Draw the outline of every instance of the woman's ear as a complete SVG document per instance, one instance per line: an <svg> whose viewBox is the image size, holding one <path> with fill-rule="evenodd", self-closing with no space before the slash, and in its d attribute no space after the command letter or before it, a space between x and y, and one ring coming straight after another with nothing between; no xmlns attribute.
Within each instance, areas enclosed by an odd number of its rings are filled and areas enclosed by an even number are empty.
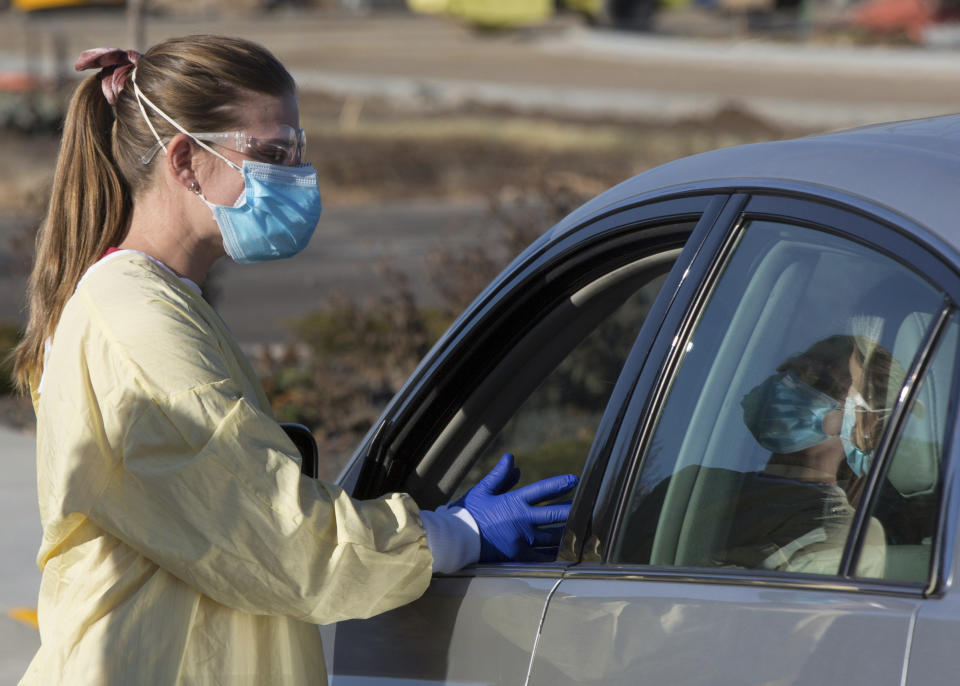
<svg viewBox="0 0 960 686"><path fill-rule="evenodd" d="M194 155L195 149L190 138L186 134L178 133L167 142L166 168L171 177L181 186L188 189L197 187L197 182L194 166Z"/></svg>

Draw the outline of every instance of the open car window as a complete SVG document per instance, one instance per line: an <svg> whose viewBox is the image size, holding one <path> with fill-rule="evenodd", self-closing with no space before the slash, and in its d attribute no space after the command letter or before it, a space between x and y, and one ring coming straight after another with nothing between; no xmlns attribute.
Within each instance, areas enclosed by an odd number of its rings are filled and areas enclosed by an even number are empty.
<svg viewBox="0 0 960 686"><path fill-rule="evenodd" d="M559 473L581 473L595 431L622 366L668 271L681 250L673 248L648 254L622 265L617 259L596 278L564 296L507 349L494 368L477 383L416 467L413 480L434 479L438 490L448 501L456 498L489 471L503 452L514 452L524 483Z"/></svg>
<svg viewBox="0 0 960 686"><path fill-rule="evenodd" d="M560 360L509 418L498 433L493 435L457 488L454 497L458 497L490 471L504 452L512 452L522 467L521 485L562 473L580 474L594 438L597 426L632 344L664 281L666 273L644 272L637 263L618 270L570 297L570 303L599 297L602 302L594 302L591 306L607 314L570 349L568 341L563 343L552 325L532 334L531 345L540 345L543 357ZM669 251L658 257L665 267L671 262L678 251ZM559 342L562 348L558 355L545 350Z"/></svg>
<svg viewBox="0 0 960 686"><path fill-rule="evenodd" d="M955 361L948 341L934 366L946 367L943 383L928 383L906 415L906 428L888 469L879 453L904 384L941 309L944 295L919 275L887 255L824 231L774 221L754 220L743 226L711 293L684 341L652 434L632 485L609 558L612 563L681 567L704 567L822 575L839 575L858 508L866 507L865 488L872 470L884 469L881 482L888 495L864 519L856 570L860 576L922 582L929 577L929 550L947 399Z"/></svg>
<svg viewBox="0 0 960 686"><path fill-rule="evenodd" d="M596 430L632 345L673 266L711 199L705 198L623 212L605 218L593 241L579 240L575 251L561 244L532 260L511 285L489 301L482 317L475 317L418 385L416 394L402 400L396 413L386 420L385 438L374 437L357 486L366 497L397 490L410 493L422 508L434 508L455 499L488 471L503 452L514 452L525 483L549 475L582 471ZM663 208L672 214L657 214Z"/></svg>

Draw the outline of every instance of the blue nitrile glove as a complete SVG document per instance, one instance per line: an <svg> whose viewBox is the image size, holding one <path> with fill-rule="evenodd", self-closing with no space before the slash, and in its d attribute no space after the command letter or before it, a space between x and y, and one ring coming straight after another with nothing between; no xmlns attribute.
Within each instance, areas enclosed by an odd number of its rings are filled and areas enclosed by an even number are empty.
<svg viewBox="0 0 960 686"><path fill-rule="evenodd" d="M537 557L533 546L558 546L562 533L562 527L539 529L541 525L566 523L571 504L564 503L535 507L537 503L557 498L577 486L578 478L571 474L548 478L509 492L520 478L520 471L513 463L513 454L504 454L496 466L458 502L476 520L481 539L480 562L497 562L509 560L528 560Z"/></svg>

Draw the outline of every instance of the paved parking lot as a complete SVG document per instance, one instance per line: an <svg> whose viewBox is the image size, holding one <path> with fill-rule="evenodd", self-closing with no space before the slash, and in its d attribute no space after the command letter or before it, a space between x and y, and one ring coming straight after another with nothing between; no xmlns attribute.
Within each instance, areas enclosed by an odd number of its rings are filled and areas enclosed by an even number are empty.
<svg viewBox="0 0 960 686"><path fill-rule="evenodd" d="M0 458L4 463L4 478L0 483L0 519L3 523L0 533L0 685L16 684L39 645L39 637L36 630L24 621L14 618L12 611L21 608L35 609L40 580L40 575L35 563L41 532L36 494L36 474L33 436L0 426Z"/></svg>

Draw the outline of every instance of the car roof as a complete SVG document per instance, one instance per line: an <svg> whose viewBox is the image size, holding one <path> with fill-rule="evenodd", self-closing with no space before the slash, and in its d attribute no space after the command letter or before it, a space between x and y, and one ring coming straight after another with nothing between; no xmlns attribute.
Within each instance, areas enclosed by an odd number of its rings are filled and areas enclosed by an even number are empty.
<svg viewBox="0 0 960 686"><path fill-rule="evenodd" d="M925 227L955 249L960 245L960 212L960 114L873 125L850 130L784 141L751 144L716 150L677 160L640 174L612 188L581 207L557 226L555 236L574 228L590 217L602 214L615 206L652 196L712 189L750 189L765 188L812 192L841 200L858 198L901 215Z"/></svg>

